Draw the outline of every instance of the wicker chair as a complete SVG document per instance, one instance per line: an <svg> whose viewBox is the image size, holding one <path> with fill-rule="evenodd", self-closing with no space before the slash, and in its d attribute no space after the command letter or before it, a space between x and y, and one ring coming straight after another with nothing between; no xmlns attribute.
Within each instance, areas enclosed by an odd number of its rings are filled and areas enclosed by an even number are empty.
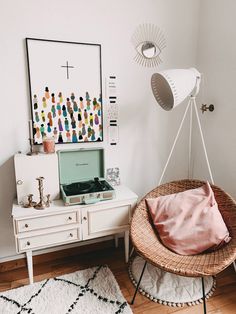
<svg viewBox="0 0 236 314"><path fill-rule="evenodd" d="M166 195L183 191L199 187L206 182L195 180L181 180L164 184L159 186L150 192L140 201L135 210L131 223L130 229L131 239L135 250L145 261L141 275L137 284L135 293L131 302L133 304L137 292L146 266L147 262L168 272L187 277L202 277L203 300L204 310L206 314L206 308L204 284L203 276L216 275L232 263L236 258L236 202L230 196L217 186L211 184L220 211L227 226L232 240L226 245L220 249L214 252L188 256L179 255L167 249L160 241L152 225L151 220L146 207L145 198L154 198L162 195Z"/></svg>

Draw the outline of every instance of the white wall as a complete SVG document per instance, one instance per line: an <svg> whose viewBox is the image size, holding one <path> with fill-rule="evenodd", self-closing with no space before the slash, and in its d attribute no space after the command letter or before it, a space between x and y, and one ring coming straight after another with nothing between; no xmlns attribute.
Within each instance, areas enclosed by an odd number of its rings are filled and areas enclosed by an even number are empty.
<svg viewBox="0 0 236 314"><path fill-rule="evenodd" d="M1 30L0 35L1 51L0 65L1 71L1 116L0 131L1 135L0 156L0 258L15 255L15 250L11 218L11 206L15 193L14 171L12 156L19 150L24 152L28 151L28 130L29 108L28 87L24 38L29 37L83 42L102 43L102 51L103 79L111 74L117 74L119 89L120 123L120 145L116 148L108 147L106 141L102 144L106 149L106 166L120 166L122 183L126 184L137 193L140 197L156 185L179 122L184 106L180 106L173 112L167 113L157 106L151 92L150 83L150 77L154 70L143 68L133 61L135 52L130 39L137 26L144 23L152 23L158 25L164 32L167 42L167 46L162 55L164 61L159 68L187 67L194 66L196 60L199 0L122 0L118 1L100 0L39 0L0 0L0 16ZM185 177L185 160L182 152L185 136L183 136L176 154L176 159L170 166L167 178ZM83 144L82 147L89 147L94 144ZM103 109L106 114L106 102Z"/></svg>
<svg viewBox="0 0 236 314"><path fill-rule="evenodd" d="M236 52L236 35L235 30L236 24L235 20L236 4L235 0L201 0L200 23L198 49L198 69L204 73L204 78L199 99L199 107L201 103L213 103L215 107L215 111L211 113L207 112L200 116L207 146L214 179L216 184L224 189L234 197L236 197L236 125L235 121L236 115L235 95L236 73L236 64L235 60ZM207 178L206 164L201 149L195 159L195 176ZM200 144L198 139L195 148L196 152Z"/></svg>

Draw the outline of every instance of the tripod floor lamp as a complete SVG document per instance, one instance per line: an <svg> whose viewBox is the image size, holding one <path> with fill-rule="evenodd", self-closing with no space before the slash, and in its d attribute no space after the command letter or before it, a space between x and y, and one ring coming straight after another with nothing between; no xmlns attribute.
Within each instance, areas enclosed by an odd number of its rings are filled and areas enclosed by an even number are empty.
<svg viewBox="0 0 236 314"><path fill-rule="evenodd" d="M196 104L196 97L199 91L200 84L201 80L201 75L194 67L189 69L174 69L168 70L153 74L151 80L151 84L153 93L158 103L163 109L168 111L172 109L183 102L188 96L189 98L188 104L186 108L181 122L175 138L174 142L160 178L159 185L160 185L162 181L168 165L174 150L175 146L180 134L182 127L187 115L187 114L190 109L189 145L188 166L188 176L190 179L191 169L192 137L192 131L193 111L195 111L196 116L199 129L204 152L210 177L211 182L214 184L212 173L207 153L205 142L199 117Z"/></svg>

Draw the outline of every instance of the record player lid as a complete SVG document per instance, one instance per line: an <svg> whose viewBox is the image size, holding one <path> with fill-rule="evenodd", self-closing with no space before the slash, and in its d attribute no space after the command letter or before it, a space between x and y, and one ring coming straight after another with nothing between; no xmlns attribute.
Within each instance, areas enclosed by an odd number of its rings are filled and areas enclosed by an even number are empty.
<svg viewBox="0 0 236 314"><path fill-rule="evenodd" d="M68 184L88 180L95 177L100 177L98 178L104 177L104 150L101 148L94 149L87 149L65 150L58 150L59 166L60 184Z"/></svg>

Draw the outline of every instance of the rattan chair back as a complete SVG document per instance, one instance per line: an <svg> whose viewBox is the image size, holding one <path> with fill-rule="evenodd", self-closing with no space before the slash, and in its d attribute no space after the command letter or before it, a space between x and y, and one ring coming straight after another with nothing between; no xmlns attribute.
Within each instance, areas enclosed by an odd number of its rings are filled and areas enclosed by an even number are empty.
<svg viewBox="0 0 236 314"><path fill-rule="evenodd" d="M227 226L232 240L226 245L216 251L209 253L204 253L196 255L186 256L179 255L171 251L162 244L154 228L145 203L145 198L155 198L159 196L180 192L202 186L205 182L197 180L180 180L161 185L151 191L140 201L135 210L131 221L130 232L133 245L137 253L150 263L157 267L169 272L184 276L195 277L210 275L215 275L220 272L232 263L236 258L236 202L225 192L220 188L214 185L211 185L220 211Z"/></svg>

